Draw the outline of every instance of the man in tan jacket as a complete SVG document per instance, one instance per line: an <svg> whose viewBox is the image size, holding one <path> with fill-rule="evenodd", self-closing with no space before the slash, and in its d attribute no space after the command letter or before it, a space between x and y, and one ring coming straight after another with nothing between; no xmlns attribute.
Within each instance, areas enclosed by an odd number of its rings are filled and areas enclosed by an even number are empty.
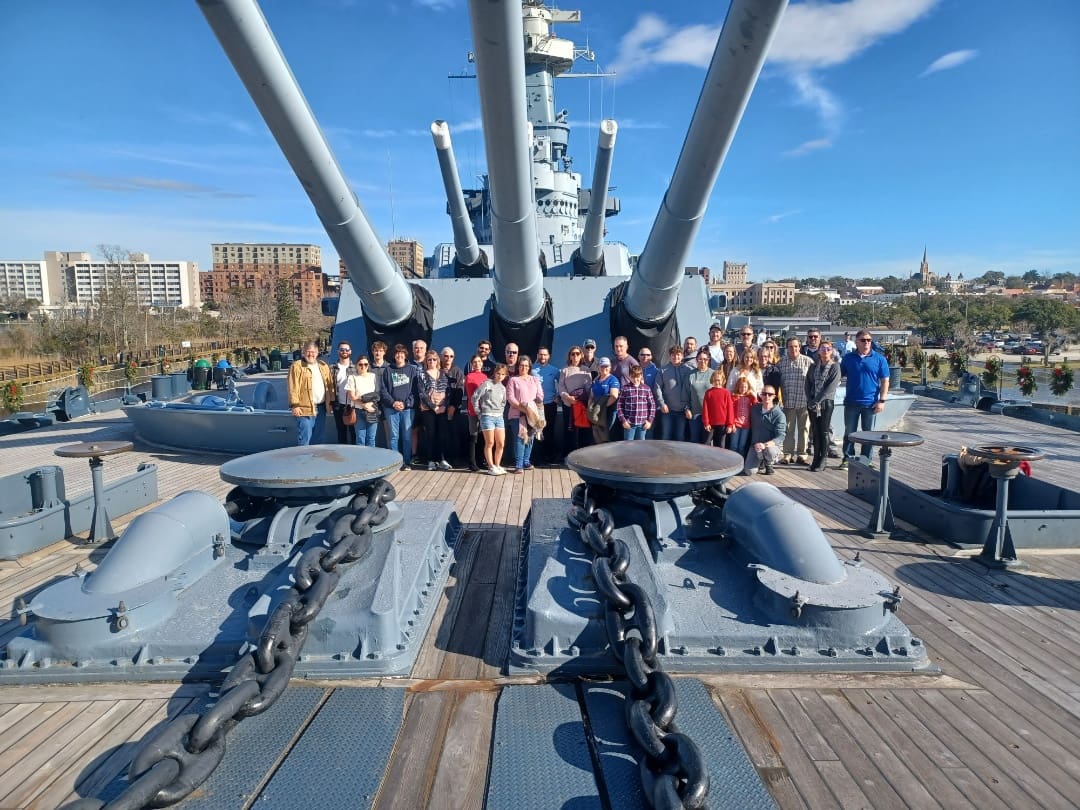
<svg viewBox="0 0 1080 810"><path fill-rule="evenodd" d="M314 342L307 342L302 349L302 358L293 362L289 369L287 381L289 402L292 414L297 419L298 445L310 445L314 439L316 443L321 443L326 414L332 412L335 390L334 378L327 363L318 359L318 345Z"/></svg>

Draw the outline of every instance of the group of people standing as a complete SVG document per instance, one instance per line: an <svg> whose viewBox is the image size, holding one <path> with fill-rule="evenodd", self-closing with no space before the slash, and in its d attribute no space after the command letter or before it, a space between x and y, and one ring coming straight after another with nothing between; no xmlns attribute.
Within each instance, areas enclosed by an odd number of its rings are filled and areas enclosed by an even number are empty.
<svg viewBox="0 0 1080 810"><path fill-rule="evenodd" d="M846 379L843 469L856 454L847 434L872 428L889 390L889 367L867 330L860 330L854 340L835 345L814 328L782 343L742 327L735 342L725 342L719 322L710 326L708 343L699 347L692 336L668 349L668 363L658 366L648 346L632 356L625 336L613 339L611 356L598 356L595 339L570 347L563 367L552 366L549 348L538 348L535 363L513 343L506 344L504 364L494 361L491 341L481 339L464 372L456 363L453 348L430 352L424 340L394 347L388 362L388 347L379 341L353 362L351 345L341 342L334 365L319 360L316 343L307 344L288 375L290 407L297 420L300 445L321 434L323 414L334 414L338 442L376 446L381 422L385 446L400 451L407 467L417 451L427 459L428 470L450 469L466 444L469 468L497 475L531 470L533 449L541 438L538 463L559 464L570 451L594 443L652 438L703 443L730 449L745 457L744 474L773 473L775 464L801 464L813 471L823 470L830 455L830 426L841 377ZM502 467L506 445L512 447L513 469ZM863 460L869 464L871 447L862 447Z"/></svg>

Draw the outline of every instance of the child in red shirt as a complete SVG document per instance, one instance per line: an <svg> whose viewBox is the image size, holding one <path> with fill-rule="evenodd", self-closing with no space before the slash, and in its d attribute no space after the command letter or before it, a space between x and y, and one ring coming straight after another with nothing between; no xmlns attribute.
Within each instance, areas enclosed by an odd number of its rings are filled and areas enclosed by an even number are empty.
<svg viewBox="0 0 1080 810"><path fill-rule="evenodd" d="M735 418L732 395L725 386L726 379L723 370L716 370L710 378L711 388L707 390L703 399L702 418L703 427L706 433L706 443L718 447L724 446L726 436L733 433L735 429Z"/></svg>
<svg viewBox="0 0 1080 810"><path fill-rule="evenodd" d="M735 429L730 440L729 449L739 453L745 456L749 444L750 428L750 409L757 402L757 398L752 391L747 377L740 377L735 384L733 397L734 425Z"/></svg>

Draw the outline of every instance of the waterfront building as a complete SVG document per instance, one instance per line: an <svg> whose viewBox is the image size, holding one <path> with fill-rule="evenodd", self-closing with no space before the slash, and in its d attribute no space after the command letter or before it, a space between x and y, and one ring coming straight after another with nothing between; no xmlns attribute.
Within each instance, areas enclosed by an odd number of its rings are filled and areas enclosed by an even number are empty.
<svg viewBox="0 0 1080 810"><path fill-rule="evenodd" d="M180 261L152 261L146 253L132 253L127 261L113 262L89 259L88 254L82 254L63 269L66 285L66 299L68 303L82 306L98 304L104 294L119 283L135 292L138 306L197 308L201 305L198 264L194 262Z"/></svg>
<svg viewBox="0 0 1080 810"><path fill-rule="evenodd" d="M232 290L255 289L271 294L277 281L283 279L290 281L296 302L301 309L316 310L320 308L322 299L326 293L326 277L322 270L321 248L317 245L285 243L212 243L213 268L200 274L200 287L203 300L221 304L227 301Z"/></svg>
<svg viewBox="0 0 1080 810"><path fill-rule="evenodd" d="M49 275L46 261L26 260L0 260L0 299L6 302L15 302L23 300L35 300L44 305L52 305L63 297L63 282L59 275Z"/></svg>

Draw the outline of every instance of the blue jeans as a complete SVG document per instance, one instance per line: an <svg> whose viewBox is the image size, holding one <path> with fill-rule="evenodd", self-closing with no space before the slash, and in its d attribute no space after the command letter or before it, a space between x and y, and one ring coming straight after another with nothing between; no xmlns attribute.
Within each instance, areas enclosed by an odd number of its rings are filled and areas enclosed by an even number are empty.
<svg viewBox="0 0 1080 810"><path fill-rule="evenodd" d="M413 418L413 411L409 408L399 411L391 407L383 409L389 428L390 438L389 449L401 452L404 464L409 464L412 458L411 435L411 430Z"/></svg>
<svg viewBox="0 0 1080 810"><path fill-rule="evenodd" d="M512 434L515 466L516 469L521 469L530 464L531 454L534 442L532 438L527 442L523 441L519 434L519 418L511 418L507 420L507 431Z"/></svg>
<svg viewBox="0 0 1080 810"><path fill-rule="evenodd" d="M730 444L729 449L745 457L748 446L749 448L750 428L736 428L734 432L729 436Z"/></svg>
<svg viewBox="0 0 1080 810"><path fill-rule="evenodd" d="M646 437L646 431L643 425L633 425L629 428L624 430L624 440L644 440Z"/></svg>
<svg viewBox="0 0 1080 810"><path fill-rule="evenodd" d="M848 439L849 434L861 430L865 431L873 430L876 416L873 409L873 405L862 405L844 402L844 422L845 426L843 452L845 459L854 458L855 454L854 442ZM861 449L861 454L868 463L871 459L872 445L862 444Z"/></svg>
<svg viewBox="0 0 1080 810"><path fill-rule="evenodd" d="M379 422L368 422L364 416L362 411L358 411L358 419L355 426L356 430L356 444L361 446L376 447L376 437L379 425Z"/></svg>
<svg viewBox="0 0 1080 810"><path fill-rule="evenodd" d="M686 441L686 429L687 423L682 410L678 411L672 410L668 413L664 414L657 414L660 421L659 430L659 438L665 440Z"/></svg>
<svg viewBox="0 0 1080 810"><path fill-rule="evenodd" d="M317 407L315 416L304 416L296 417L298 436L297 446L302 446L322 443L326 414L324 407Z"/></svg>
<svg viewBox="0 0 1080 810"><path fill-rule="evenodd" d="M701 415L700 414L688 420L689 430L689 441L693 443L700 444L704 442L705 437L705 433Z"/></svg>

